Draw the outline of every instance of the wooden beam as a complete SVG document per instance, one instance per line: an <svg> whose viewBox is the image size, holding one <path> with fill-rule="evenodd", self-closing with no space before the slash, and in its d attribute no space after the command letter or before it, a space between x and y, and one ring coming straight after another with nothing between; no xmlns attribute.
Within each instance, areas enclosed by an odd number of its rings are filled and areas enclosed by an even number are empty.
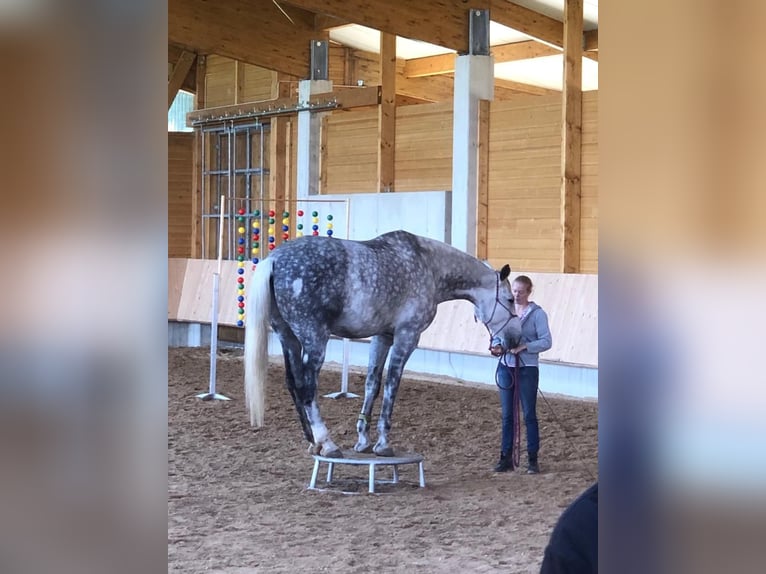
<svg viewBox="0 0 766 574"><path fill-rule="evenodd" d="M552 55L561 54L560 50L535 41L524 41L494 46L491 50L495 64ZM450 73L454 73L455 61L455 53L439 55L405 60L404 75L408 77L423 77Z"/></svg>
<svg viewBox="0 0 766 574"><path fill-rule="evenodd" d="M286 209L286 168L287 130L288 118L280 117L275 117L270 119L269 142L269 181L268 196L273 199L279 222L281 222L282 214ZM277 244L282 244L282 237L280 232L277 238Z"/></svg>
<svg viewBox="0 0 766 574"><path fill-rule="evenodd" d="M297 97L289 96L271 100L223 106L190 112L187 116L187 125L200 121L229 119L250 114L262 114L266 116L273 116L297 113ZM312 107L338 109L373 106L378 105L381 99L381 86L369 86L361 88L345 88L337 89L330 93L318 94L312 97L308 103Z"/></svg>
<svg viewBox="0 0 766 574"><path fill-rule="evenodd" d="M203 54L213 53L251 64L301 77L308 77L310 64L310 41L326 39L327 32L314 30L313 14L290 7L284 7L294 22L289 21L271 0L219 0L212 2L201 0L168 0L168 41Z"/></svg>
<svg viewBox="0 0 766 574"><path fill-rule="evenodd" d="M562 149L561 208L561 271L565 273L577 273L580 269L581 165L582 117L582 92L581 88L582 66L582 46L583 0L565 0L564 17L564 63L562 105Z"/></svg>
<svg viewBox="0 0 766 574"><path fill-rule="evenodd" d="M490 13L492 20L496 22L528 35L537 40L559 48L563 48L563 23L525 7L505 0L493 0Z"/></svg>
<svg viewBox="0 0 766 574"><path fill-rule="evenodd" d="M583 36L584 40L583 45L583 50L588 51L598 51L598 28L584 33Z"/></svg>
<svg viewBox="0 0 766 574"><path fill-rule="evenodd" d="M315 30L327 30L347 25L350 21L323 14L314 14L314 26Z"/></svg>
<svg viewBox="0 0 766 574"><path fill-rule="evenodd" d="M377 173L378 181L377 186L379 192L393 192L395 183L395 149L396 115L396 35L380 32L380 60L381 102L378 108L378 150Z"/></svg>
<svg viewBox="0 0 766 574"><path fill-rule="evenodd" d="M183 51L175 65L168 81L168 109L170 109L175 98L185 79L189 73L195 60L196 56L193 52Z"/></svg>
<svg viewBox="0 0 766 574"><path fill-rule="evenodd" d="M202 162L201 153L204 142L204 137L200 130L195 130L194 135L193 163L192 192L192 216L191 228L192 258L202 258L201 248L202 218L201 210L202 192ZM196 67L195 109L201 109L205 107L206 92L205 88L206 74L206 65L207 57L198 55Z"/></svg>
<svg viewBox="0 0 766 574"><path fill-rule="evenodd" d="M559 93L558 90L551 89L503 79L495 78L494 82L497 87L499 87L527 94L536 95L547 95Z"/></svg>
<svg viewBox="0 0 766 574"><path fill-rule="evenodd" d="M388 0L384 3L367 0L284 0L284 3L300 7L310 11L338 18L399 36L428 42L463 52L468 52L469 34L469 9L489 9L491 0L461 0L460 2L440 0Z"/></svg>

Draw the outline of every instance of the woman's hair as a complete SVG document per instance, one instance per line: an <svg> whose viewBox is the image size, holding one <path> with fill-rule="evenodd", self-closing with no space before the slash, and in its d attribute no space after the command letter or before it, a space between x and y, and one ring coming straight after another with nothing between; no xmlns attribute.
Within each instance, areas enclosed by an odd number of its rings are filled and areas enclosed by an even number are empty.
<svg viewBox="0 0 766 574"><path fill-rule="evenodd" d="M533 284L531 279L525 275L518 275L512 282L518 282L526 286L528 292L531 293L533 288Z"/></svg>

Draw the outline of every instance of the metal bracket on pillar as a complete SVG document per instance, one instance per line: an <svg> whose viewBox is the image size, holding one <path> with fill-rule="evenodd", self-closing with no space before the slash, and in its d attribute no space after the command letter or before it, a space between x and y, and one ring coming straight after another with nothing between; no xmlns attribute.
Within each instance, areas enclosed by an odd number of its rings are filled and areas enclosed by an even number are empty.
<svg viewBox="0 0 766 574"><path fill-rule="evenodd" d="M310 80L329 80L329 45L327 41L311 41L311 71Z"/></svg>
<svg viewBox="0 0 766 574"><path fill-rule="evenodd" d="M489 10L481 10L471 9L469 17L469 55L490 55L489 31L490 23L490 17Z"/></svg>

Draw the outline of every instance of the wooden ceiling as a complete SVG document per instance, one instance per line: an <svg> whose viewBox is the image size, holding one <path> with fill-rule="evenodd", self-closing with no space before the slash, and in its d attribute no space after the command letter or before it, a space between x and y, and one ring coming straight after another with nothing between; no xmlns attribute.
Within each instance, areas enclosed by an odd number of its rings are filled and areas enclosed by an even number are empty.
<svg viewBox="0 0 766 574"><path fill-rule="evenodd" d="M354 23L399 36L431 43L464 53L468 47L468 9L489 9L492 20L531 36L534 40L492 47L497 63L561 53L563 45L563 22L505 0L324 0L168 0L168 61L171 66L187 62L181 58L184 52L203 55L213 53L299 78L309 77L310 40L327 40L329 28ZM423 89L417 94L398 89L398 84L405 86L417 82L426 88L431 80L435 89L454 72L454 54L402 61L397 82L397 94L421 98ZM583 43L586 57L598 58L598 31L584 32ZM550 90L505 81L505 87L513 92L546 93ZM194 91L196 66L191 65L182 82L182 89Z"/></svg>

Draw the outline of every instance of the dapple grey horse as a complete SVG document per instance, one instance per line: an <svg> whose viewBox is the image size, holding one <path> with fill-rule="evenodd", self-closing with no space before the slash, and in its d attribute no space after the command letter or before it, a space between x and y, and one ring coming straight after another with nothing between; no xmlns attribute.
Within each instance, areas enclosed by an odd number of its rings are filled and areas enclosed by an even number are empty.
<svg viewBox="0 0 766 574"><path fill-rule="evenodd" d="M268 364L268 322L278 335L283 351L287 386L312 453L330 457L342 456L341 451L333 441L321 417L317 397L317 381L330 335L351 339L372 337L363 406L357 422L358 440L354 448L357 452L370 452L372 444L368 434L373 404L379 393L386 356L391 352L378 425L378 439L371 451L381 456L392 456L394 452L389 440L392 413L403 370L422 333L434 319L439 303L458 298L474 303L476 319L483 322L491 336L502 331L520 329L508 280L511 269L507 264L500 271L448 244L402 231L394 231L367 241L356 241L327 237L307 236L283 243L256 269L249 288L245 332L245 391L252 426L262 426L264 410L264 389Z"/></svg>

